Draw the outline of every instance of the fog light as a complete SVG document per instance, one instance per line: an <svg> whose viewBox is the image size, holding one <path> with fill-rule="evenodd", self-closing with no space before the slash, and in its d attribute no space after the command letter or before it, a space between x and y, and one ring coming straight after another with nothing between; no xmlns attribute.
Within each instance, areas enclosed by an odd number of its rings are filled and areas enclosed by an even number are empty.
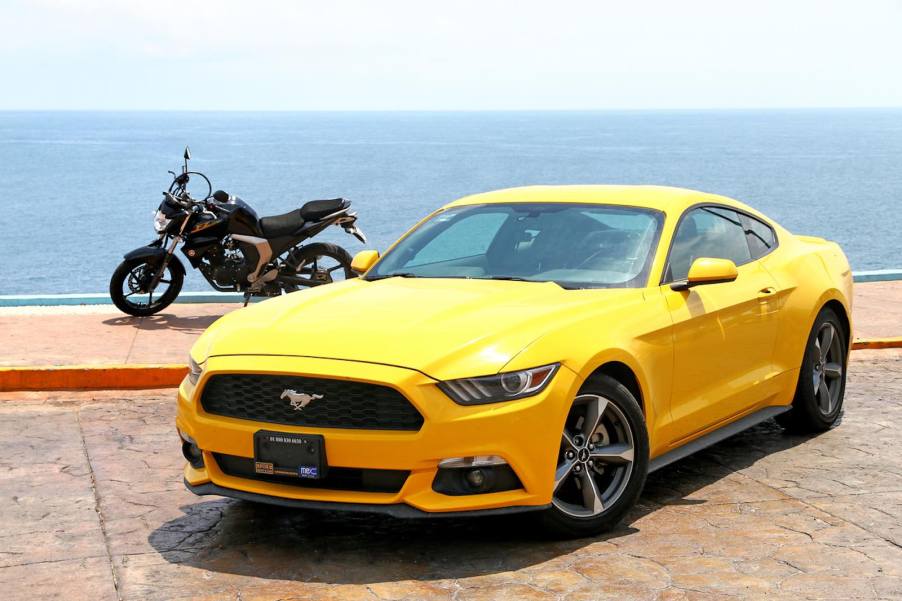
<svg viewBox="0 0 902 601"><path fill-rule="evenodd" d="M193 439L179 431L180 438L182 439L182 452L184 457L189 464L196 469L200 469L204 467L203 455L201 450Z"/></svg>
<svg viewBox="0 0 902 601"><path fill-rule="evenodd" d="M479 489L485 484L486 478L485 473L480 469L471 469L466 474L466 479L468 484L475 489Z"/></svg>
<svg viewBox="0 0 902 601"><path fill-rule="evenodd" d="M513 470L502 457L493 455L450 458L441 461L431 488L438 493L457 496L464 495L482 494L519 489L523 487L521 482Z"/></svg>

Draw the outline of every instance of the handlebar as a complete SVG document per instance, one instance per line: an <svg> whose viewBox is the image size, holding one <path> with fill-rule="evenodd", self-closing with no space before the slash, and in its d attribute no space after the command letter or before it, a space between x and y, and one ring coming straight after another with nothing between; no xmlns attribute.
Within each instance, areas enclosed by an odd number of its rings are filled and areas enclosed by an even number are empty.
<svg viewBox="0 0 902 601"><path fill-rule="evenodd" d="M184 171L179 175L172 171L168 171L173 176L173 180L170 185L168 193L173 199L182 204L178 199L179 196L191 202L206 202L212 195L212 183L206 175L200 172ZM191 175L196 175L203 179L208 186L207 194L199 201L191 198L187 188Z"/></svg>
<svg viewBox="0 0 902 601"><path fill-rule="evenodd" d="M206 206L206 200L197 200L190 197L187 192L183 192L179 197L169 192L162 192L166 199L184 208L189 209L196 207Z"/></svg>

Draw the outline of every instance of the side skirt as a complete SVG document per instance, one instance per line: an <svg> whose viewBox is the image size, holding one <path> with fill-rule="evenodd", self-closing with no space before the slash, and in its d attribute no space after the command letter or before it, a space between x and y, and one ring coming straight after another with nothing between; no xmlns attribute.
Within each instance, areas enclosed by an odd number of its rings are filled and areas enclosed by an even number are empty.
<svg viewBox="0 0 902 601"><path fill-rule="evenodd" d="M722 441L773 417L789 410L792 406L780 406L778 407L767 407L750 414L734 422L728 424L712 432L665 453L651 460L649 464L648 472L650 473L688 456L707 447Z"/></svg>

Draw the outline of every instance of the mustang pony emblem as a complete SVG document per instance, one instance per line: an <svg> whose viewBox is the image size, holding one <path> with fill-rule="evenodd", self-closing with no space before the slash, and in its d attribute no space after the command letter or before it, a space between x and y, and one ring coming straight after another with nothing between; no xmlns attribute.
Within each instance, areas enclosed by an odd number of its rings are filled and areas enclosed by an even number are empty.
<svg viewBox="0 0 902 601"><path fill-rule="evenodd" d="M314 400L323 398L323 395L299 393L292 389L286 389L281 394L280 399L284 399L287 397L290 401L291 407L296 410L301 410Z"/></svg>

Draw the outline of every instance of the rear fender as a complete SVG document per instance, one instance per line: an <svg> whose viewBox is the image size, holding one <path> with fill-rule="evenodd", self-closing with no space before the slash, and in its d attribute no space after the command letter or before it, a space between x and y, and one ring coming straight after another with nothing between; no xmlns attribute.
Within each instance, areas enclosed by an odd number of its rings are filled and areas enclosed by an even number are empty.
<svg viewBox="0 0 902 601"><path fill-rule="evenodd" d="M801 365L810 332L817 315L828 302L835 301L842 306L851 328L852 314L852 274L846 257L835 243L816 238L795 236L787 238L786 244L763 260L766 268L776 281L778 288L784 291L779 308L780 322L774 349L774 362L778 373L797 369Z"/></svg>

